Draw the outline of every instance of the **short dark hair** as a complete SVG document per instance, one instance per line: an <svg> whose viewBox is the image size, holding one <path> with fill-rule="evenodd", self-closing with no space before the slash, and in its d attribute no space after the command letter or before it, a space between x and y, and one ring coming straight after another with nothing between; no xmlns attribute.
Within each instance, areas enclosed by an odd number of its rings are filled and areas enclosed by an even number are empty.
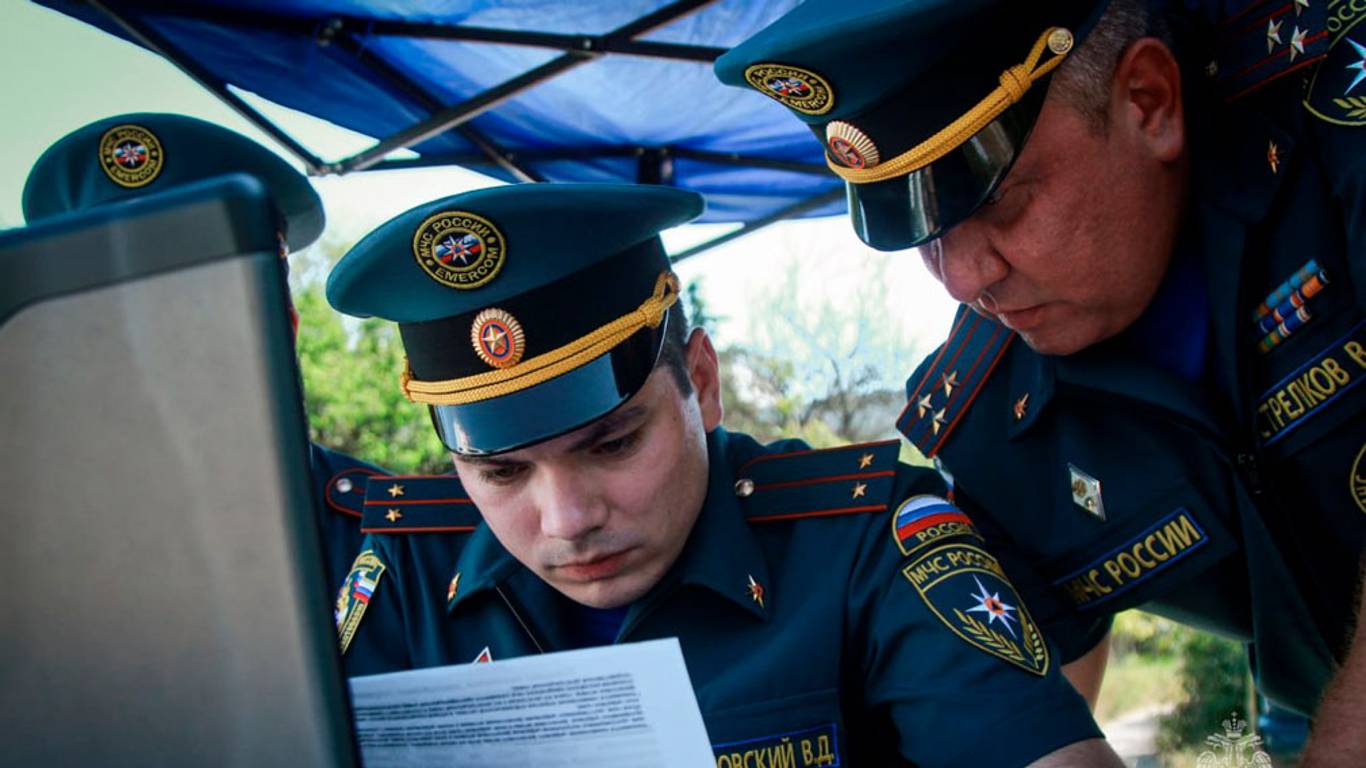
<svg viewBox="0 0 1366 768"><path fill-rule="evenodd" d="M1132 43L1143 37L1156 37L1171 47L1171 36L1159 14L1151 14L1144 0L1111 0L1096 25L1081 44L1054 74L1050 93L1081 113L1089 122L1093 131L1103 133L1108 129L1108 112L1111 86L1119 59Z"/></svg>
<svg viewBox="0 0 1366 768"><path fill-rule="evenodd" d="M692 394L693 390L686 359L686 345L689 332L688 318L683 304L680 300L667 310L664 337L656 367L667 366L681 394L685 397Z"/></svg>

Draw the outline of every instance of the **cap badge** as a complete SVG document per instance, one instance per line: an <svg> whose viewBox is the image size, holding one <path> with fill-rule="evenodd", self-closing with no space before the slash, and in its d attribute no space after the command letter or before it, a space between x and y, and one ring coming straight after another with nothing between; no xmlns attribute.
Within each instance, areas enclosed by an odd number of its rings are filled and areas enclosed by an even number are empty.
<svg viewBox="0 0 1366 768"><path fill-rule="evenodd" d="M127 124L112 127L102 135L99 145L99 152L101 167L107 176L118 185L127 188L139 188L153 181L160 173L163 167L163 148L157 137L150 131L138 125Z"/></svg>
<svg viewBox="0 0 1366 768"><path fill-rule="evenodd" d="M486 363L495 368L507 368L517 364L521 359L525 350L525 335L521 325L511 314L502 309L490 308L482 311L474 319L471 329L471 340L477 355Z"/></svg>
<svg viewBox="0 0 1366 768"><path fill-rule="evenodd" d="M812 115L819 115L830 111L834 104L833 93L827 81L815 73L801 68L762 62L748 67L745 72L745 80L758 91L801 113Z"/></svg>
<svg viewBox="0 0 1366 768"><path fill-rule="evenodd" d="M423 271L439 283L453 288L465 290L479 287L491 281L500 271L505 259L506 243L501 233L488 219L464 211L447 211L433 215L422 222L415 232L412 245L414 255Z"/></svg>
<svg viewBox="0 0 1366 768"><path fill-rule="evenodd" d="M845 167L861 169L875 167L880 161L879 152L874 142L863 132L849 123L841 121L833 121L826 127L827 147L833 159Z"/></svg>

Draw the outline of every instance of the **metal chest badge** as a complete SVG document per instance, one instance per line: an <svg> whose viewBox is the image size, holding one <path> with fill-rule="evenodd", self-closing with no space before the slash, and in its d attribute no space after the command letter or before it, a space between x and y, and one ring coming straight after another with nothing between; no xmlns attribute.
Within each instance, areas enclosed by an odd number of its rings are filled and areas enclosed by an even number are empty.
<svg viewBox="0 0 1366 768"><path fill-rule="evenodd" d="M753 88L796 111L811 115L820 115L829 112L834 107L834 96L828 82L818 74L802 68L770 63L759 63L746 68L744 77Z"/></svg>
<svg viewBox="0 0 1366 768"><path fill-rule="evenodd" d="M1102 521L1106 520L1106 516L1101 491L1101 482L1074 465L1068 463L1069 483L1073 502L1088 514Z"/></svg>
<svg viewBox="0 0 1366 768"><path fill-rule="evenodd" d="M462 290L474 289L486 284L497 276L504 263L507 247L503 235L492 222L481 216L466 211L444 211L424 219L415 232L412 243L412 250L419 265L425 273L442 285Z"/></svg>
<svg viewBox="0 0 1366 768"><path fill-rule="evenodd" d="M504 310L496 308L490 308L482 311L476 316L471 325L471 341L477 356L491 367L502 369L516 365L522 358L525 351L526 343L524 330L514 316Z"/></svg>
<svg viewBox="0 0 1366 768"><path fill-rule="evenodd" d="M113 127L104 133L99 144L99 156L101 167L106 175L115 183L126 188L137 188L145 186L157 178L164 166L164 153L159 138L149 130L137 125L127 124Z"/></svg>
<svg viewBox="0 0 1366 768"><path fill-rule="evenodd" d="M385 569L383 562L376 556L373 550L366 550L356 558L349 573L343 583L336 602L335 617L341 653L345 654L351 642Z"/></svg>

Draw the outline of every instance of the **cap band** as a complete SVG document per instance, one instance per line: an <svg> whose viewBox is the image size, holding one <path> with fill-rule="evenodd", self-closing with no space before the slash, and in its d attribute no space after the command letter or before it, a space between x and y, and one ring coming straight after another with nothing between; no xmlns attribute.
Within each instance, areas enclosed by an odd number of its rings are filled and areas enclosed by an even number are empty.
<svg viewBox="0 0 1366 768"><path fill-rule="evenodd" d="M826 163L832 171L849 183L864 184L886 180L918 170L943 157L984 128L1025 95L1033 83L1049 73L1063 61L1072 48L1072 36L1067 30L1055 27L1047 30L1038 38L1025 62L1005 70L999 77L1000 85L966 113L926 140L903 153L869 168L851 168L836 164L827 154ZM1040 63L1046 48L1055 55Z"/></svg>
<svg viewBox="0 0 1366 768"><path fill-rule="evenodd" d="M526 389L575 369L608 352L644 327L658 328L668 308L678 301L680 287L678 278L669 270L658 275L653 293L635 310L563 346L524 361L512 367L480 374L441 381L420 381L412 378L412 372L405 357L405 369L400 378L400 389L409 401L434 405L461 405L503 396Z"/></svg>

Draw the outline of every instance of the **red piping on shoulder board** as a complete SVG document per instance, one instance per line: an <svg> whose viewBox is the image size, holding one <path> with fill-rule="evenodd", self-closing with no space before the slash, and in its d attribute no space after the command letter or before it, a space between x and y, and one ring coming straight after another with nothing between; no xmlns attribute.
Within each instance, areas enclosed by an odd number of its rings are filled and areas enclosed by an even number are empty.
<svg viewBox="0 0 1366 768"><path fill-rule="evenodd" d="M887 504L839 508L796 513L786 513L762 516L754 516L745 518L749 522L769 522L814 517L821 517L880 511L887 509Z"/></svg>
<svg viewBox="0 0 1366 768"><path fill-rule="evenodd" d="M926 374L918 384L915 390L909 396L906 405L895 421L896 424L901 424L909 411L924 389L926 383L932 380L936 371L941 371L939 365L948 348L948 341L940 348L927 370ZM971 314L974 324L969 331L969 336L974 332L977 322L981 318L974 312L969 311L959 315L949 334L948 340L950 341L956 338L965 319ZM961 344L949 362L950 366L955 363L962 350Z"/></svg>
<svg viewBox="0 0 1366 768"><path fill-rule="evenodd" d="M755 492L805 486L826 483L855 480L873 479L883 477L890 477L895 475L894 469L881 471L862 473L856 473L798 480L761 484L757 484L753 487Z"/></svg>
<svg viewBox="0 0 1366 768"><path fill-rule="evenodd" d="M760 456L748 461L739 468L735 474L739 475L753 465L766 461L814 454L840 452L851 452L861 448L886 446L898 443L898 440L885 440L874 442L862 443L819 449L812 449Z"/></svg>
<svg viewBox="0 0 1366 768"><path fill-rule="evenodd" d="M965 392L966 400L957 408L957 412L953 420L942 430L938 440L925 455L930 458L936 455L939 450L967 411L970 405L1014 339L1014 334L1002 326L996 326L992 336L975 361L967 376L967 380L974 380L978 382L969 394ZM995 356L989 361L986 371L978 378L974 378L974 373L981 362L986 352L994 343L997 336L1003 331L1009 335L1005 342L1001 345Z"/></svg>
<svg viewBox="0 0 1366 768"><path fill-rule="evenodd" d="M384 506L388 507L401 506L426 505L439 504L473 504L472 500L465 498L450 498L448 499L416 500L383 499L377 500L367 499L364 503L365 506Z"/></svg>
<svg viewBox="0 0 1366 768"><path fill-rule="evenodd" d="M431 527L402 527L384 528L362 527L360 530L365 533L433 533L456 532L473 532L477 526L444 526L438 527L435 526Z"/></svg>

